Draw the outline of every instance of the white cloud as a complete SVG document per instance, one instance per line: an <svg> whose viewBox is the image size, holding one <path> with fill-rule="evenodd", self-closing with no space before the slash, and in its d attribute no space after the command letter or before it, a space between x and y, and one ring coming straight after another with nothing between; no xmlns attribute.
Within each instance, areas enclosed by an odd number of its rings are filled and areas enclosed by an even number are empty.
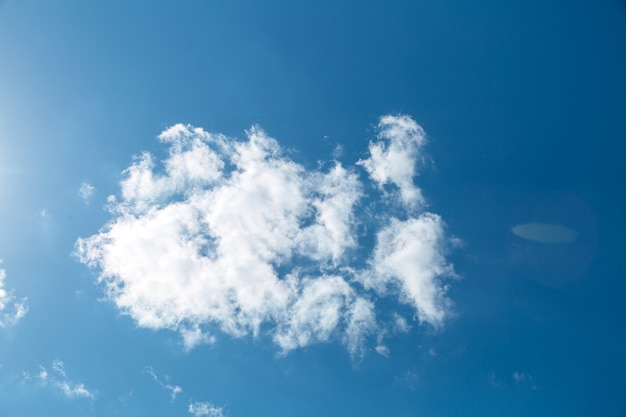
<svg viewBox="0 0 626 417"><path fill-rule="evenodd" d="M158 377L152 367L146 365L145 371L150 375L152 379L164 389L170 392L170 401L174 402L179 394L183 391L181 387L176 385L172 384L169 376L165 375L163 381Z"/></svg>
<svg viewBox="0 0 626 417"><path fill-rule="evenodd" d="M28 311L28 309L25 298L16 301L15 297L12 292L5 289L6 270L0 268L0 328L6 328L14 326L19 320L25 316ZM0 259L0 266L2 266L2 262Z"/></svg>
<svg viewBox="0 0 626 417"><path fill-rule="evenodd" d="M413 305L417 311L418 320L437 326L441 325L449 311L449 301L445 296L445 287L439 284L438 277L445 275L453 276L454 272L443 256L445 243L443 225L440 217L430 213L425 213L416 218L403 221L392 218L390 224L377 233L377 241L373 257L370 261L372 268L360 277L367 288L372 288L381 293L386 293L389 283L398 284L401 295L400 300ZM400 322L396 318L396 326Z"/></svg>
<svg viewBox="0 0 626 417"><path fill-rule="evenodd" d="M183 327L179 330L183 340L183 344L188 351L200 345L207 344L215 344L215 337L204 332L200 328L198 324L196 324L190 328L185 328Z"/></svg>
<svg viewBox="0 0 626 417"><path fill-rule="evenodd" d="M365 199L381 198L379 191L367 196L357 167L346 167L336 161L329 170L305 168L286 157L277 141L255 126L248 132L246 140L240 141L179 124L163 132L158 139L169 146L169 155L160 167L149 153L141 154L124 173L120 195L108 197L112 218L96 235L78 239L76 247L80 261L100 270L99 280L116 306L143 327L178 330L187 349L205 343L213 343L216 330L234 336L269 334L283 352L314 343L340 339L354 356L362 355L368 335L390 328L407 331L407 320L395 318L390 324L379 321L375 298L398 293L401 301L414 307L420 322L440 326L451 310L441 278L454 272L442 254L448 243L442 220L436 214L415 212L423 203L420 190L412 183L424 138L423 130L408 116L384 116L380 124L380 141L370 144L371 157L359 162L380 187L390 181L400 188L399 204L407 209L403 221L389 214L399 215L396 203L382 198L381 211L375 214L377 244L371 254L364 253L363 240L369 238L358 232L360 225L370 221L357 208Z"/></svg>
<svg viewBox="0 0 626 417"><path fill-rule="evenodd" d="M324 276L313 278L305 278L300 280L302 288L293 304L287 312L288 316L281 319L275 333L274 340L285 351L308 345L314 342L323 342L328 341L332 334L344 320L345 340L348 349L356 354L362 343L364 335L372 330L375 326L373 307L370 301L358 297L353 289L343 278L336 276Z"/></svg>
<svg viewBox="0 0 626 417"><path fill-rule="evenodd" d="M524 386L529 388L533 390L537 390L533 376L529 374L523 372L515 371L512 376L514 380L518 386Z"/></svg>
<svg viewBox="0 0 626 417"><path fill-rule="evenodd" d="M411 326L408 324L406 319L397 313L394 313L393 318L393 326L395 331L402 333L406 333L410 330Z"/></svg>
<svg viewBox="0 0 626 417"><path fill-rule="evenodd" d="M390 352L388 347L385 345L378 345L375 347L375 351L382 356L387 357L388 357Z"/></svg>
<svg viewBox="0 0 626 417"><path fill-rule="evenodd" d="M223 410L221 407L217 407L209 402L193 402L189 405L188 412L194 415L194 417L200 417L204 416L213 417L224 417Z"/></svg>
<svg viewBox="0 0 626 417"><path fill-rule="evenodd" d="M45 385L49 384L54 387L62 391L65 396L69 398L80 398L78 397L93 399L95 398L95 392L86 388L83 383L74 383L69 380L65 371L63 362L56 358L52 363L51 367L53 372L51 373L43 366L40 365L39 380Z"/></svg>
<svg viewBox="0 0 626 417"><path fill-rule="evenodd" d="M42 366L40 366L40 369L39 376L42 381L47 382L49 374L48 373L46 369Z"/></svg>
<svg viewBox="0 0 626 417"><path fill-rule="evenodd" d="M197 417L201 416L218 417L224 417L223 409L209 402L197 401L190 399L190 403L187 411ZM170 392L170 401L174 402L179 394L183 392L182 387L172 384L171 379L168 375L163 376L163 379L159 378L154 370L151 366L146 366L144 371L149 374L152 379L164 389Z"/></svg>
<svg viewBox="0 0 626 417"><path fill-rule="evenodd" d="M55 359L52 364L52 369L55 371L64 378L66 377L66 374L64 368L64 364L61 360L57 359Z"/></svg>
<svg viewBox="0 0 626 417"><path fill-rule="evenodd" d="M95 191L95 187L87 182L83 182L80 186L78 192L78 194L81 198L85 204L89 204L90 200L93 195Z"/></svg>
<svg viewBox="0 0 626 417"><path fill-rule="evenodd" d="M336 144L332 152L332 154L333 158L337 159L341 157L344 152L344 146L338 143L339 144Z"/></svg>
<svg viewBox="0 0 626 417"><path fill-rule="evenodd" d="M74 398L72 397L76 397L95 398L94 394L85 387L84 384L75 384L73 385L66 381L59 383L59 387L67 397Z"/></svg>
<svg viewBox="0 0 626 417"><path fill-rule="evenodd" d="M358 164L363 166L369 174L372 180L381 188L388 183L396 185L400 191L400 198L405 207L412 209L419 208L424 202L421 190L413 184L413 179L416 174L417 163L423 158L421 151L426 142L425 132L414 120L407 116L383 116L378 126L380 140L369 144L370 157L364 160L359 161Z"/></svg>

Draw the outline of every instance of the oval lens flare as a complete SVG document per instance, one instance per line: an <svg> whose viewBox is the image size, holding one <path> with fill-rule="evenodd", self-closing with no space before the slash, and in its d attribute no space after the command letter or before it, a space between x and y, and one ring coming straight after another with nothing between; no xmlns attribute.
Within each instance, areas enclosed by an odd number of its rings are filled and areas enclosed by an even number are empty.
<svg viewBox="0 0 626 417"><path fill-rule="evenodd" d="M516 225L512 229L513 234L525 239L532 241L550 244L551 243L568 243L572 242L577 238L578 234L576 231L557 224L543 223L528 223Z"/></svg>

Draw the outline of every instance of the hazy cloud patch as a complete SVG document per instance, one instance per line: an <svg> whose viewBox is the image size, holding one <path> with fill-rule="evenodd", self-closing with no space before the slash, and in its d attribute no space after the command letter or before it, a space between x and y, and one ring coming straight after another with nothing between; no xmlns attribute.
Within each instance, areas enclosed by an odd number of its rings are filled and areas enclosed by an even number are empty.
<svg viewBox="0 0 626 417"><path fill-rule="evenodd" d="M533 390L537 389L533 376L529 374L523 372L515 371L512 376L517 385L529 388Z"/></svg>
<svg viewBox="0 0 626 417"><path fill-rule="evenodd" d="M381 119L378 138L369 145L370 156L351 167L334 160L328 169L310 169L288 158L277 141L256 126L246 132L245 140L238 140L190 126L174 125L158 137L169 149L168 157L159 164L150 153L142 153L124 172L120 195L108 197L112 219L95 235L77 240L76 252L82 262L99 270L99 281L117 307L143 327L178 330L187 349L205 343L214 343L216 331L235 336L268 334L283 352L320 342L341 340L353 356L363 355L369 335L408 330L407 320L395 314L390 320L376 300L391 297L413 308L420 323L441 326L452 309L444 279L455 275L452 267L443 256L450 243L440 216L423 211L423 192L413 183L426 141L423 129L408 116L386 116ZM359 206L372 201L380 209L369 218ZM362 242L370 236L376 245L370 250ZM359 230L367 222L368 234ZM368 187L368 176L375 187Z"/></svg>
<svg viewBox="0 0 626 417"><path fill-rule="evenodd" d="M89 204L90 200L93 195L95 191L95 187L87 182L83 182L80 186L78 192L78 194L85 204Z"/></svg>

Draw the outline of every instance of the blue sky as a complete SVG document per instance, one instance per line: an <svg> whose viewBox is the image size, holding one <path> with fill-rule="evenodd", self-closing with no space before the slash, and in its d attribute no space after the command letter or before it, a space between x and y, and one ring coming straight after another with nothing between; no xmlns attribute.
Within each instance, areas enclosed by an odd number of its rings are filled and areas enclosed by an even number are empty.
<svg viewBox="0 0 626 417"><path fill-rule="evenodd" d="M626 5L619 1L472 2L418 1L311 2L211 0L107 2L0 0L0 416L30 415L55 416L432 416L625 415L625 221L623 120L626 113Z"/></svg>

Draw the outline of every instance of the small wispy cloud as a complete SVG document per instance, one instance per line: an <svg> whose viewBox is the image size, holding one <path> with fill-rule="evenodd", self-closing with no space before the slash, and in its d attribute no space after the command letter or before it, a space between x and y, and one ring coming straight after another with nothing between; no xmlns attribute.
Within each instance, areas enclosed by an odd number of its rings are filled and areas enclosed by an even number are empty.
<svg viewBox="0 0 626 417"><path fill-rule="evenodd" d="M224 417L223 411L223 407L218 407L212 403L207 401L196 401L193 399L189 399L188 412L197 417L201 417L205 416L212 417ZM183 393L183 388L177 385L174 385L171 381L171 376L165 375L161 378L159 378L155 370L150 366L146 366L144 370L151 378L155 382L170 393L170 402L174 402L181 393Z"/></svg>
<svg viewBox="0 0 626 417"><path fill-rule="evenodd" d="M338 159L342 156L344 152L344 146L338 143L339 144L336 144L332 152L332 154L333 158Z"/></svg>
<svg viewBox="0 0 626 417"><path fill-rule="evenodd" d="M203 416L212 417L224 417L223 409L221 407L217 407L213 404L209 402L191 402L187 411L195 417L205 417Z"/></svg>
<svg viewBox="0 0 626 417"><path fill-rule="evenodd" d="M60 390L67 398L85 398L94 399L96 394L94 391L90 390L82 383L76 383L69 380L64 367L64 363L60 359L55 359L51 365L51 372L49 372L47 368L41 365L38 377L42 384L52 386Z"/></svg>
<svg viewBox="0 0 626 417"><path fill-rule="evenodd" d="M25 316L28 311L27 300L25 297L19 300L16 299L12 291L5 289L6 271L2 267L2 260L0 260L0 328L7 328L15 325Z"/></svg>
<svg viewBox="0 0 626 417"><path fill-rule="evenodd" d="M408 324L406 319L397 313L394 313L393 318L393 324L394 330L399 332L402 333L407 333L411 328L412 327Z"/></svg>
<svg viewBox="0 0 626 417"><path fill-rule="evenodd" d="M499 387L501 384L501 382L497 379L496 374L494 370L492 370L489 375L488 378L490 384L495 387Z"/></svg>
<svg viewBox="0 0 626 417"><path fill-rule="evenodd" d="M80 186L78 192L78 194L85 204L89 204L90 200L93 195L95 191L95 187L89 183L87 182L83 182Z"/></svg>
<svg viewBox="0 0 626 417"><path fill-rule="evenodd" d="M375 351L382 356L387 357L389 357L390 350L389 349L386 345L378 345L375 347Z"/></svg>
<svg viewBox="0 0 626 417"><path fill-rule="evenodd" d="M125 171L118 196L108 197L111 219L97 234L76 240L76 252L81 262L100 270L100 280L114 304L144 328L178 330L187 349L216 341L212 335L217 331L236 337L266 333L283 353L312 344L334 340L341 341L353 357L365 354L368 339L381 333L406 332L411 327L406 319L385 309L389 298L414 309L409 318L417 317L419 323L441 327L452 312L452 302L447 296L446 279L456 275L444 255L451 244L440 215L426 211L421 190L413 181L424 158L425 132L412 118L403 115L381 117L377 138L369 144L369 156L351 167L333 159L312 170L288 158L279 143L257 126L246 132L246 140L238 140L181 123L162 132L158 139L170 148L161 167L150 153L141 153ZM377 208L373 214L361 208L365 205Z"/></svg>
<svg viewBox="0 0 626 417"><path fill-rule="evenodd" d="M64 368L64 364L61 360L57 359L55 359L52 363L52 369L64 378L66 378L66 374Z"/></svg>
<svg viewBox="0 0 626 417"><path fill-rule="evenodd" d="M418 387L420 380L418 374L414 371L410 369L399 375L397 375L395 379L395 383L403 387L408 388L411 392L415 391Z"/></svg>
<svg viewBox="0 0 626 417"><path fill-rule="evenodd" d="M537 389L533 376L527 373L516 371L514 372L513 372L512 376L514 380L518 386L525 386L529 387L533 390Z"/></svg>
<svg viewBox="0 0 626 417"><path fill-rule="evenodd" d="M145 372L149 374L154 381L170 393L170 402L174 402L179 394L183 391L181 387L171 383L171 379L168 375L164 375L162 380L159 378L154 370L151 366L145 366Z"/></svg>

